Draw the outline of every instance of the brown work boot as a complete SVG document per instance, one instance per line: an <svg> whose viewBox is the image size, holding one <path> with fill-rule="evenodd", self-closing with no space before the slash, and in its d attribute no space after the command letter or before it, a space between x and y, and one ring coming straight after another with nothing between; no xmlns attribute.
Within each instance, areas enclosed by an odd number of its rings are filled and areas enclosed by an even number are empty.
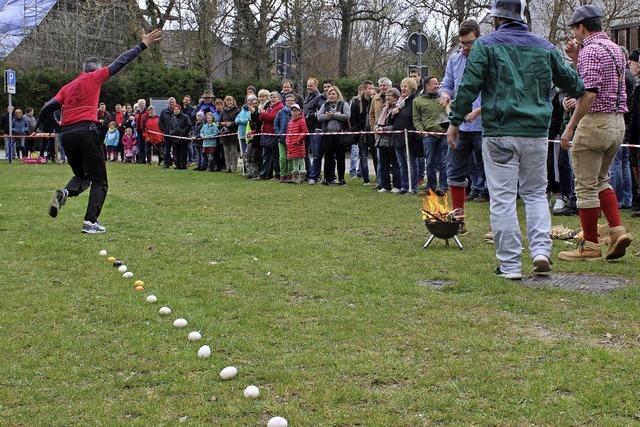
<svg viewBox="0 0 640 427"><path fill-rule="evenodd" d="M558 258L562 260L571 261L596 261L601 259L602 255L601 250L598 244L588 241L579 241L576 249L571 251L564 251L559 253Z"/></svg>
<svg viewBox="0 0 640 427"><path fill-rule="evenodd" d="M622 257L626 254L626 249L630 244L632 242L632 238L630 234L623 225L609 228L609 237L610 241L609 246L605 258L607 260L614 260Z"/></svg>

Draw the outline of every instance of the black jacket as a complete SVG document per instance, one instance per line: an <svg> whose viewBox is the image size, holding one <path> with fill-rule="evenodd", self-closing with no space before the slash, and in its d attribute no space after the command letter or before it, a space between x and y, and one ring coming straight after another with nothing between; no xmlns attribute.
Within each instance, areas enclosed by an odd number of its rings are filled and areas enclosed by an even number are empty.
<svg viewBox="0 0 640 427"><path fill-rule="evenodd" d="M235 117L239 114L240 110L236 107L229 109L225 107L221 112L220 118L220 122L231 122L232 124L226 127L226 132L225 131L225 127L220 126L220 134L222 135L221 142L229 144L229 143L233 143L237 144L238 140L237 135L231 136L224 136L225 133L229 133L233 133L237 132L238 126L235 122Z"/></svg>
<svg viewBox="0 0 640 427"><path fill-rule="evenodd" d="M9 117L9 113L7 112L0 117L0 129L4 134L8 134L9 132L9 127L10 119L11 121L15 117L13 113L11 115L11 119Z"/></svg>
<svg viewBox="0 0 640 427"><path fill-rule="evenodd" d="M166 108L160 112L159 126L163 133L168 134L169 134L169 126L171 117L174 115L173 110L168 108Z"/></svg>
<svg viewBox="0 0 640 427"><path fill-rule="evenodd" d="M391 117L391 124L394 130L415 130L413 122L413 101L416 94L412 94L404 100L404 105L399 112ZM392 137L393 147L403 147L405 144L405 137L404 133L394 133ZM413 150L417 149L417 134L412 132L408 133L409 146Z"/></svg>
<svg viewBox="0 0 640 427"><path fill-rule="evenodd" d="M169 120L168 129L168 134L174 136L180 136L185 137L189 136L191 129L191 123L190 119L186 115L181 112L179 115L174 114Z"/></svg>
<svg viewBox="0 0 640 427"><path fill-rule="evenodd" d="M187 116L193 123L195 120L196 109L192 106L190 105L186 107L183 106L182 110L183 114L187 115Z"/></svg>
<svg viewBox="0 0 640 427"><path fill-rule="evenodd" d="M307 126L309 132L314 132L318 127L318 122L316 114L322 105L326 102L326 98L323 94L318 91L308 94L304 101L303 109L303 113L305 117Z"/></svg>
<svg viewBox="0 0 640 427"><path fill-rule="evenodd" d="M640 77L635 79L635 84L631 89L631 91L627 92L628 96L628 110L629 108L628 118L626 126L625 139L629 144L640 144Z"/></svg>
<svg viewBox="0 0 640 427"><path fill-rule="evenodd" d="M363 97L361 102L359 97L354 97L351 103L351 112L350 117L352 130L357 131L366 131L368 128L368 116L370 101Z"/></svg>

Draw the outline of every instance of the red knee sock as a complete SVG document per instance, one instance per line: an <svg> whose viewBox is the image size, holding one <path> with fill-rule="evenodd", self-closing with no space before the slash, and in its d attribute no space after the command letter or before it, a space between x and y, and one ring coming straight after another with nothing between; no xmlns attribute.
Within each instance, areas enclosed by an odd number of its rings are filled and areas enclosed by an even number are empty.
<svg viewBox="0 0 640 427"><path fill-rule="evenodd" d="M450 185L452 204L453 209L462 209L464 212L464 206L465 198L466 194L465 187Z"/></svg>
<svg viewBox="0 0 640 427"><path fill-rule="evenodd" d="M600 208L579 208L578 211L583 231L584 240L594 243L598 244L598 220L600 212Z"/></svg>
<svg viewBox="0 0 640 427"><path fill-rule="evenodd" d="M621 220L618 205L618 201L615 193L611 188L601 191L598 195L600 202L600 207L608 221L609 227L615 227L621 225Z"/></svg>

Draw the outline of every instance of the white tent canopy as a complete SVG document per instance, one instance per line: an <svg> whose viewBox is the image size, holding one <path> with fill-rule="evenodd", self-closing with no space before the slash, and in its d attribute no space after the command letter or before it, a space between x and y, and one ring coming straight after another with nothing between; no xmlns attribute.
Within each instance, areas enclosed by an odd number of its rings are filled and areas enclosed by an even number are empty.
<svg viewBox="0 0 640 427"><path fill-rule="evenodd" d="M42 20L56 3L56 0L0 0L0 59L3 59L17 47L21 42Z"/></svg>

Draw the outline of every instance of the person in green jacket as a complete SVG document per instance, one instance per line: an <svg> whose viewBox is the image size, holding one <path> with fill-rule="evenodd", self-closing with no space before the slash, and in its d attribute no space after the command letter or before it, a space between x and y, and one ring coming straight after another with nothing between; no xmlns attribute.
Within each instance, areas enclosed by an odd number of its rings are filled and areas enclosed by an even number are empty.
<svg viewBox="0 0 640 427"><path fill-rule="evenodd" d="M584 93L584 87L576 72L565 62L557 49L549 42L531 33L525 23L525 4L519 0L493 0L491 13L496 31L476 40L470 53L456 97L451 105L450 124L447 135L451 149L455 149L458 127L472 110L472 102L482 93L483 148L482 153L490 196L490 217L499 265L495 271L496 275L513 280L522 278L521 254L522 240L516 210L516 198L519 193L525 204L528 242L535 274L546 274L550 271L551 241L550 237L551 221L546 194L547 182L546 163L548 147L547 138L551 115L551 89L554 84L575 98Z"/></svg>
<svg viewBox="0 0 640 427"><path fill-rule="evenodd" d="M441 105L439 91L439 82L437 78L430 76L425 79L423 94L415 98L413 104L413 120L414 126L418 131L425 132L443 133L447 129L449 120L445 108ZM424 153L426 158L427 184L427 188L433 191L441 190L445 192L448 190L446 166L447 148L448 150L447 140L445 136L426 134L422 137Z"/></svg>

